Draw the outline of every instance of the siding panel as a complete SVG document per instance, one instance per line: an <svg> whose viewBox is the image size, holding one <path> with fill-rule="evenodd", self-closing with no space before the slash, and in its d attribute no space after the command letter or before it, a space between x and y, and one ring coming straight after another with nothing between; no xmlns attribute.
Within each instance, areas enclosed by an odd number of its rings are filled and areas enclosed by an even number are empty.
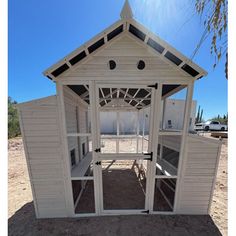
<svg viewBox="0 0 236 236"><path fill-rule="evenodd" d="M58 109L57 106L57 96L53 96L43 99L41 99L19 105L20 116L21 120L21 127L23 135L23 139L26 149L26 155L28 167L36 209L37 216L38 218L59 217L65 217L67 213L65 197L65 187L62 155L60 135L59 129L60 129Z"/></svg>
<svg viewBox="0 0 236 236"><path fill-rule="evenodd" d="M212 199L212 190L214 187L214 181L218 166L218 161L219 157L218 152L220 151L221 143L211 139L202 138L197 136L189 135L187 138L185 158L184 163L182 177L180 183L180 192L178 198L177 207L176 212L182 214L208 214L209 208Z"/></svg>

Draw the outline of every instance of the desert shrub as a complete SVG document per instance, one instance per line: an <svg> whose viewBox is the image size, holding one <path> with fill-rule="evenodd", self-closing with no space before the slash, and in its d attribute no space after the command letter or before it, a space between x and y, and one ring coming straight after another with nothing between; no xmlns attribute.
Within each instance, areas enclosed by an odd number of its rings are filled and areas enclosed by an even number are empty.
<svg viewBox="0 0 236 236"><path fill-rule="evenodd" d="M13 98L9 97L8 98L8 138L12 138L17 136L21 134L20 130L19 119L16 106L17 102L11 99Z"/></svg>

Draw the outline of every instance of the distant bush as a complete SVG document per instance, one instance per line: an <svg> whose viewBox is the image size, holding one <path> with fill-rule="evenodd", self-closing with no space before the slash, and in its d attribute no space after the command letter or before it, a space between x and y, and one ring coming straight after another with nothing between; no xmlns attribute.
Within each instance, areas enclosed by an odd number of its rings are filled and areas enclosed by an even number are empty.
<svg viewBox="0 0 236 236"><path fill-rule="evenodd" d="M20 130L19 119L16 106L17 102L11 99L13 98L9 97L8 98L8 138L12 138L17 136L21 134Z"/></svg>
<svg viewBox="0 0 236 236"><path fill-rule="evenodd" d="M218 121L222 124L228 125L228 112L227 114L222 116L218 115L218 116L212 118L211 120Z"/></svg>

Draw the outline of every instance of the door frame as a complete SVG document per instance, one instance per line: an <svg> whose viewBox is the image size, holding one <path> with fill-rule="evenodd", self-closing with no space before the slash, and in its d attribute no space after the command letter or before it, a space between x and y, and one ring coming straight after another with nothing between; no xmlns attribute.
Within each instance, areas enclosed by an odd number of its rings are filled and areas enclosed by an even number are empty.
<svg viewBox="0 0 236 236"><path fill-rule="evenodd" d="M157 151L157 147L159 132L159 125L161 117L161 105L162 83L158 83L158 88L153 88L147 87L151 84L157 83L157 81L151 83L147 81L146 83L135 84L127 82L127 83L121 85L117 83L110 83L94 82L94 90L93 101L97 101L96 102L93 107L95 110L93 120L96 123L93 127L97 130L94 130L95 137L94 138L95 149L100 148L101 141L100 138L100 120L99 97L99 87L108 88L125 88L146 88L151 89L151 102L150 106L149 129L149 136L148 153L153 152L152 161L147 161L147 171L145 204L145 208L136 210L132 209L124 210L104 210L103 201L102 173L102 169L101 165L94 165L94 169L95 180L97 187L96 195L96 199L98 199L98 207L97 205L98 214L102 215L113 214L138 214L151 213L153 210L154 193L155 171L155 167ZM93 161L94 159L94 164L98 161L107 160L141 160L147 157L146 155L134 153L130 153L128 154L124 153L105 154L94 152ZM126 158L123 158L125 154Z"/></svg>

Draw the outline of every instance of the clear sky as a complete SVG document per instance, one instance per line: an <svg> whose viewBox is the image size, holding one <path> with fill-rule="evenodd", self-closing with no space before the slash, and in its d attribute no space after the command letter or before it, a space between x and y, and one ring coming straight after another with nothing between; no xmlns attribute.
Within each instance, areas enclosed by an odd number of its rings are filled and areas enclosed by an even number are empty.
<svg viewBox="0 0 236 236"><path fill-rule="evenodd" d="M102 31L120 18L120 12L125 0L88 0L84 1L73 0L61 1L57 0L39 1L26 0L22 1L9 0L9 78L8 87L9 95L18 102L22 102L50 95L55 94L55 84L41 74L43 71L94 36ZM134 18L185 55L190 58L204 30L199 16L194 12L194 0L130 0L134 15ZM224 69L225 59L223 58L217 67L213 70L214 58L210 53L210 37L204 43L193 60L207 71L209 75L195 83L194 98L197 102L204 110L203 118L207 119L219 114L222 115L227 113L227 81L225 78Z"/></svg>

